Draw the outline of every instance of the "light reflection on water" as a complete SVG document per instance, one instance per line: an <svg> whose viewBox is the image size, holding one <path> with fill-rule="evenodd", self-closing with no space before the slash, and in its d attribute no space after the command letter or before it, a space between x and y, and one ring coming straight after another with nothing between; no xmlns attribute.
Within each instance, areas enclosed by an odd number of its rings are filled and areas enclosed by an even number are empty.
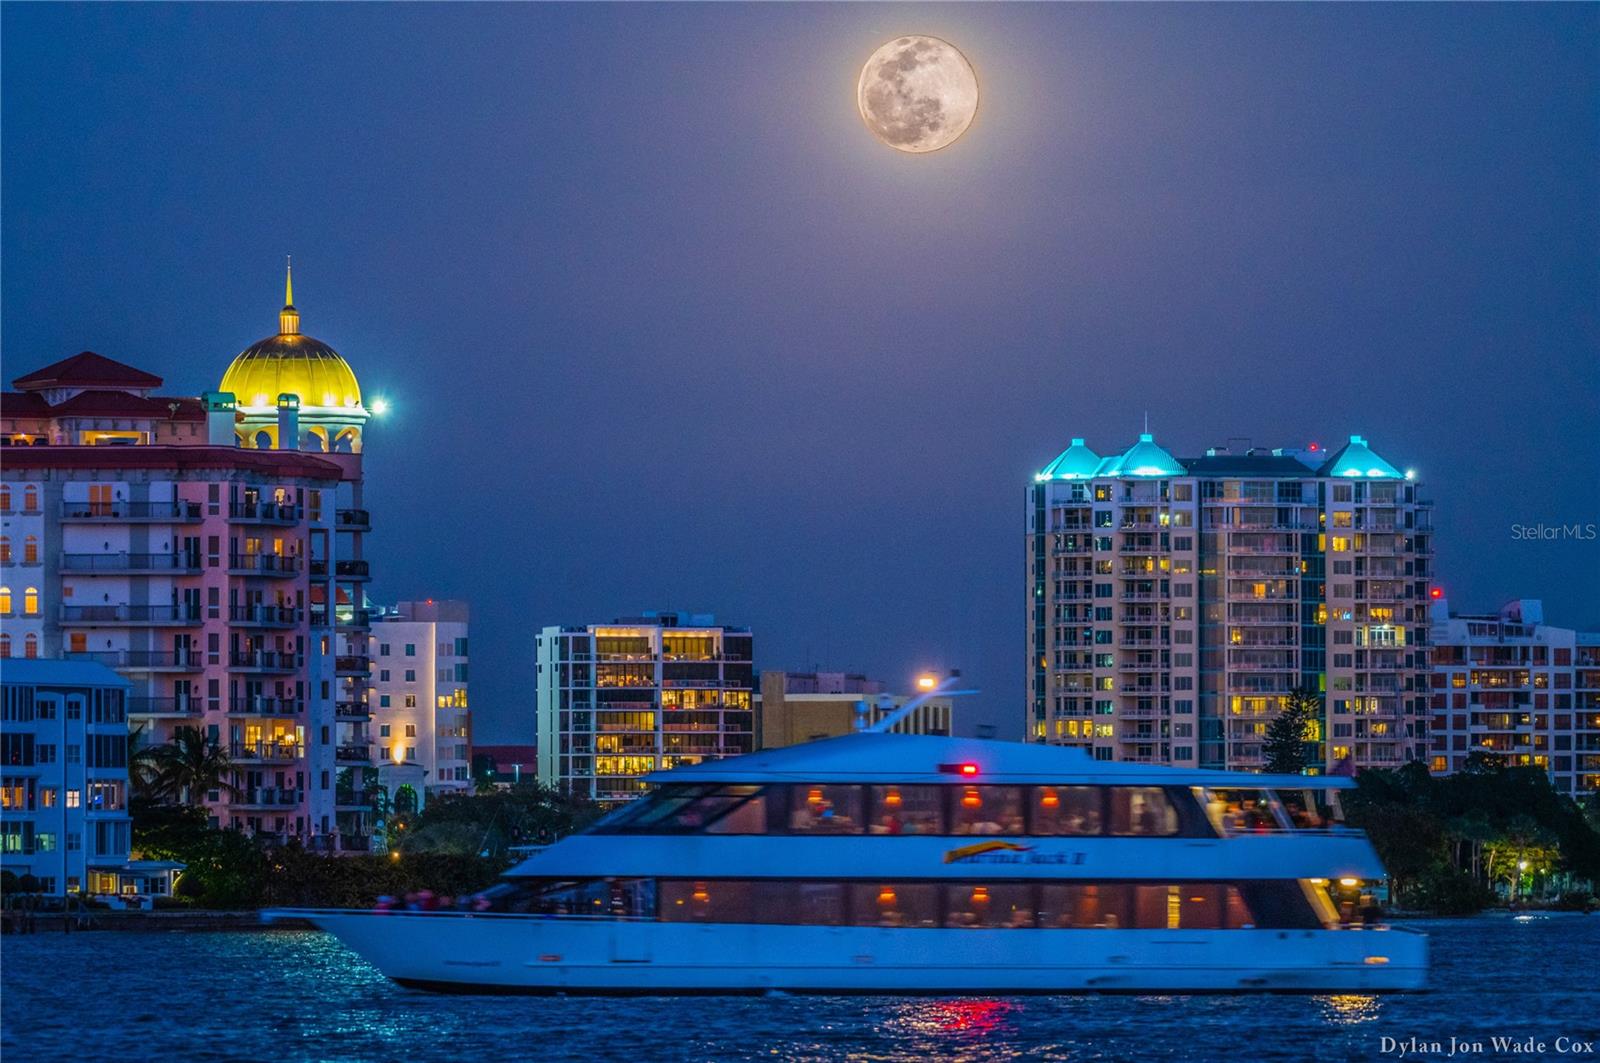
<svg viewBox="0 0 1600 1063"><path fill-rule="evenodd" d="M1373 995L1344 994L1314 998L1323 1005L1326 1018L1332 1025L1349 1026L1372 1022L1378 1019L1381 1013L1382 1003L1381 998Z"/></svg>
<svg viewBox="0 0 1600 1063"><path fill-rule="evenodd" d="M926 998L803 997L660 999L455 997L399 990L327 935L311 932L192 934L95 933L7 937L0 972L0 1057L31 1063L92 1059L338 1061L606 1063L612 1060L691 1062L710 1060L1011 1063L1017 1059L1182 1061L1379 1059L1380 1036L1534 1034L1600 1035L1600 987L1585 975L1600 952L1600 919L1556 916L1525 922L1502 917L1430 922L1434 992L1418 996L1321 996Z"/></svg>

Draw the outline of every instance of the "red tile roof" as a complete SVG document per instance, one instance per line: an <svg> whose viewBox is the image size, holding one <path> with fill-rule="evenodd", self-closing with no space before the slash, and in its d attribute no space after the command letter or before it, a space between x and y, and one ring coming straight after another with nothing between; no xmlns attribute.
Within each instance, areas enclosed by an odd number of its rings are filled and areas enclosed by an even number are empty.
<svg viewBox="0 0 1600 1063"><path fill-rule="evenodd" d="M235 469L284 476L300 476L317 479L339 480L343 474L338 464L302 452L204 446L131 445L127 446L42 446L5 448L4 463L8 469L72 468L77 469Z"/></svg>
<svg viewBox="0 0 1600 1063"><path fill-rule="evenodd" d="M161 386L163 379L90 351L83 351L78 354L17 378L12 383L20 390L36 390L52 387L105 387L143 389L151 389Z"/></svg>
<svg viewBox="0 0 1600 1063"><path fill-rule="evenodd" d="M13 417L48 417L52 409L40 394L29 392L0 392L0 416Z"/></svg>

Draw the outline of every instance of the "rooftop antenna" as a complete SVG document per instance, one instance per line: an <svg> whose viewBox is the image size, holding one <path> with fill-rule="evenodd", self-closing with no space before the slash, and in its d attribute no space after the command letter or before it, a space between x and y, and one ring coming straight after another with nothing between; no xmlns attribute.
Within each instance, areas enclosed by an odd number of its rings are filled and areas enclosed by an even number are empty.
<svg viewBox="0 0 1600 1063"><path fill-rule="evenodd" d="M1148 410L1144 411L1143 433L1147 435L1149 434L1149 419Z"/></svg>
<svg viewBox="0 0 1600 1063"><path fill-rule="evenodd" d="M934 697L952 697L972 695L979 693L977 689L954 689L960 685L960 671L953 670L933 688L916 696L897 709L893 709L893 696L888 694L878 695L878 704L881 709L892 709L875 723L865 728L863 733L885 733ZM864 698L858 705L864 719L866 703Z"/></svg>

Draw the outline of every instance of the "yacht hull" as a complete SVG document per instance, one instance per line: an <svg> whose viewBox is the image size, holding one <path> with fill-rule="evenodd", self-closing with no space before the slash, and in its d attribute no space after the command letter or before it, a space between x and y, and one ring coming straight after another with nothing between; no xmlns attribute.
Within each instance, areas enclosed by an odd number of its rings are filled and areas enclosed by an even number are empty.
<svg viewBox="0 0 1600 1063"><path fill-rule="evenodd" d="M682 923L445 912L364 912L337 910L285 910L267 913L268 921L282 917L304 919L329 932L400 985L443 992L546 994L798 993L859 994L1200 993L1276 992L1311 993L1409 992L1426 989L1426 936L1401 929L1275 930L945 929Z"/></svg>

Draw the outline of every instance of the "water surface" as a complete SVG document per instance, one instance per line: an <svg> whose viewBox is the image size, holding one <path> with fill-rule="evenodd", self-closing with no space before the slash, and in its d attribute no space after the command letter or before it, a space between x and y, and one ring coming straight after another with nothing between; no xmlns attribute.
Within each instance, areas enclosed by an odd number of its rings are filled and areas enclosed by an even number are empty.
<svg viewBox="0 0 1600 1063"><path fill-rule="evenodd" d="M1558 914L1417 923L1431 938L1433 991L1422 996L1049 997L968 999L827 997L545 998L438 996L399 989L329 936L313 931L38 934L6 937L0 944L0 1052L9 1063L99 1060L395 1061L461 1060L478 1063L741 1060L1334 1060L1385 1059L1381 1038L1467 1041L1501 1035L1554 1042L1559 1035L1600 1038L1600 917Z"/></svg>

